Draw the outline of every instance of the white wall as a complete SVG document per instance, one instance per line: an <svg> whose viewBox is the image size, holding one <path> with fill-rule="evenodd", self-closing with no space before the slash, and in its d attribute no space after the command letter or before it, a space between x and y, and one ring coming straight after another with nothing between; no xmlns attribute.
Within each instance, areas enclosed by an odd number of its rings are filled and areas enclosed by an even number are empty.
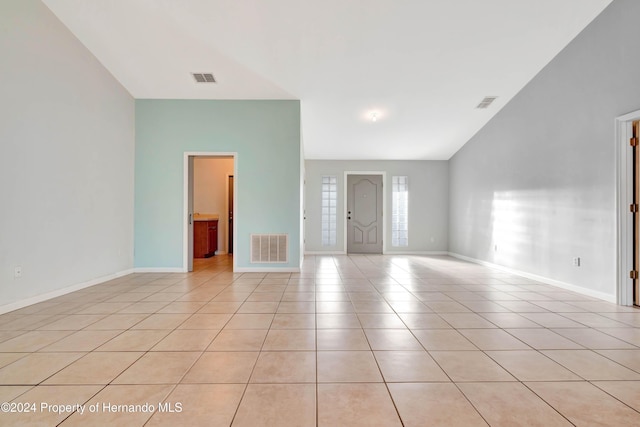
<svg viewBox="0 0 640 427"><path fill-rule="evenodd" d="M640 11L640 1L616 0L579 35L470 141L450 161L450 250L455 253L541 276L581 288L593 294L612 299L616 288L615 203L616 186L614 124L615 117L640 109L640 26L637 21ZM573 266L573 257L581 257L581 267Z"/></svg>
<svg viewBox="0 0 640 427"><path fill-rule="evenodd" d="M219 214L218 231L218 254L224 253L228 253L228 211L227 207L228 201L228 177L234 174L234 170L233 159L213 158L201 158L195 157L194 162L194 213L209 214Z"/></svg>
<svg viewBox="0 0 640 427"><path fill-rule="evenodd" d="M387 183L384 189L387 205L384 240L386 248L385 253L410 253L448 251L448 161L346 161L324 160L306 160L305 165L305 248L306 252L345 252L344 239L345 212L344 201L344 171L375 171L386 172ZM409 246L401 248L391 247L391 178L394 174L408 176L409 184ZM337 246L322 246L321 225L321 180L323 175L332 175L337 177L338 206L337 227Z"/></svg>
<svg viewBox="0 0 640 427"><path fill-rule="evenodd" d="M0 4L0 59L0 251L0 311L5 311L64 288L82 285L132 268L133 254L134 100L42 3L36 0L3 0ZM22 278L14 278L15 266L22 266Z"/></svg>

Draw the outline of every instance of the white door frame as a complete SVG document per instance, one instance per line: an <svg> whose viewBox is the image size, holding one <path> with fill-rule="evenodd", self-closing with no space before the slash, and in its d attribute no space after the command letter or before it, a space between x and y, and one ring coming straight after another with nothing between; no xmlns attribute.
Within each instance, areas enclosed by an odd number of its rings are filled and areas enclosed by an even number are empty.
<svg viewBox="0 0 640 427"><path fill-rule="evenodd" d="M633 290L632 281L629 277L629 273L633 268L633 241L630 237L633 231L633 220L628 207L633 201L633 153L629 141L632 136L632 123L640 118L640 110L615 118L616 173L617 177L616 200L617 213L616 217L617 239L616 256L617 270L616 285L617 303L621 305L633 305Z"/></svg>
<svg viewBox="0 0 640 427"><path fill-rule="evenodd" d="M233 158L234 168L234 224L233 228L234 252L235 252L237 236L237 212L238 158L237 152L183 152L183 200L183 271L188 273L190 257L192 262L193 253L189 247L189 243L194 238L189 236L190 229L189 224L191 212L189 212L189 192L193 190L189 188L189 157L196 157L214 158L219 157ZM236 272L236 255L233 258L233 271Z"/></svg>
<svg viewBox="0 0 640 427"><path fill-rule="evenodd" d="M386 225L388 214L387 210L386 195L387 182L386 171L344 171L343 188L343 216L344 230L343 234L344 240L343 244L345 254L348 254L347 238L348 228L348 224L346 218L348 190L348 186L347 179L348 175L382 175L382 202L383 206L382 229L382 238L383 242L382 249L382 254L386 253L387 242L386 233Z"/></svg>
<svg viewBox="0 0 640 427"><path fill-rule="evenodd" d="M225 254L229 254L229 234L231 230L228 225L229 223L229 180L234 177L234 208L235 206L235 175L227 174L225 184L225 203L227 223L225 228L226 232L224 238L224 240L226 249ZM234 228L235 226L235 212L234 210L233 218ZM233 249L235 250L235 246ZM235 242L235 236L234 239Z"/></svg>

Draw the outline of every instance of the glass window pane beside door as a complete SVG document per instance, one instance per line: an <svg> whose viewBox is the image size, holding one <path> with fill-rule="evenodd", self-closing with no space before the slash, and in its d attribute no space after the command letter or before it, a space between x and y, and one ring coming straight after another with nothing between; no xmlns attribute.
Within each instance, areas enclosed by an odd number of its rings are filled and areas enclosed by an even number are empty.
<svg viewBox="0 0 640 427"><path fill-rule="evenodd" d="M404 247L408 246L408 176L392 176L392 246L397 247Z"/></svg>
<svg viewBox="0 0 640 427"><path fill-rule="evenodd" d="M322 213L321 217L322 231L322 246L335 246L337 241L336 231L337 215L337 180L336 176L322 176Z"/></svg>

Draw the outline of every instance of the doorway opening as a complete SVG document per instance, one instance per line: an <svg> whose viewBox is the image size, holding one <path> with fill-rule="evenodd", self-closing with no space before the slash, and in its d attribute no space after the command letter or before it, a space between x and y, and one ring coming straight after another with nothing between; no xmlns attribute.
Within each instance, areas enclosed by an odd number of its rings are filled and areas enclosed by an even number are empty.
<svg viewBox="0 0 640 427"><path fill-rule="evenodd" d="M237 212L233 194L237 194L236 181L233 177L237 176L237 153L203 152L184 152L184 201L183 216L184 220L183 235L183 271L188 272L194 271L194 258L199 269L211 265L223 263L231 265L235 271L236 261L230 255L233 251L236 222L229 215ZM224 262L221 257L227 258Z"/></svg>
<svg viewBox="0 0 640 427"><path fill-rule="evenodd" d="M385 224L384 215L386 209L384 183L386 176L385 172L345 172L345 204L346 209L345 232L345 246L347 254L381 254L385 252L384 247Z"/></svg>

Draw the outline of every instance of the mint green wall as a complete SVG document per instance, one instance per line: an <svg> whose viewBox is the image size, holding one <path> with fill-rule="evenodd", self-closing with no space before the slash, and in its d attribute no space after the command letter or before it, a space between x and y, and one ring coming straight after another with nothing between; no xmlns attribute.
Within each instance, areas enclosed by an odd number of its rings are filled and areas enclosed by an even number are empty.
<svg viewBox="0 0 640 427"><path fill-rule="evenodd" d="M237 186L235 219L237 227L235 255L237 268L298 268L300 263L300 101L136 100L135 201L135 232L134 265L139 268L181 268L183 261L183 166L184 152L237 152ZM289 233L289 264L250 264L250 235L254 233Z"/></svg>

